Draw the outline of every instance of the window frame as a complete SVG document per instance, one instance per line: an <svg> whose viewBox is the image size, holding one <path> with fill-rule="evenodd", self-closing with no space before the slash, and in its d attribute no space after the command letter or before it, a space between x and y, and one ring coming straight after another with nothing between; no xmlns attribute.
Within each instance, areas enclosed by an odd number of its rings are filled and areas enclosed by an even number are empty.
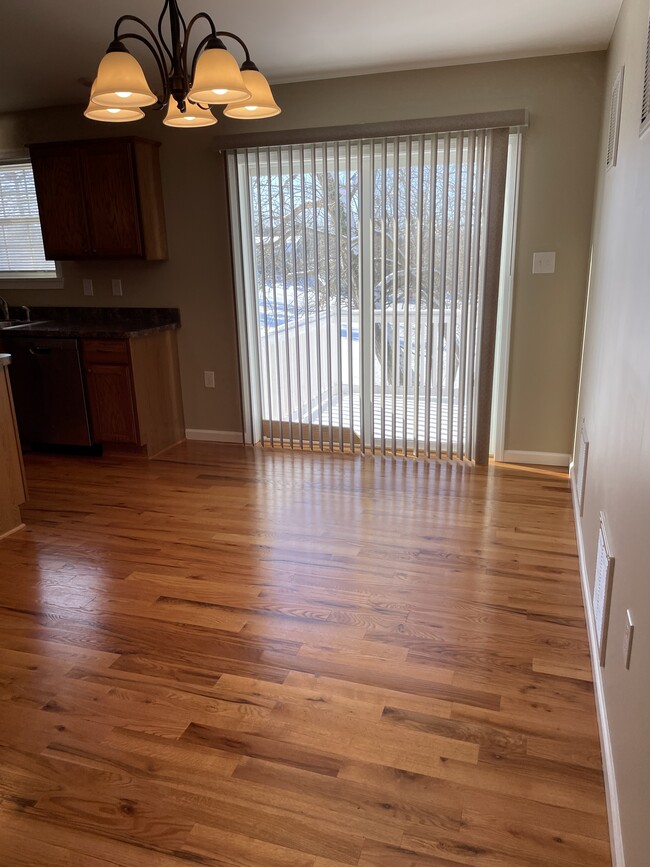
<svg viewBox="0 0 650 867"><path fill-rule="evenodd" d="M55 266L54 271L0 271L0 291L18 289L50 289L54 290L63 289L64 285L61 263L55 260ZM0 151L0 165L27 165L31 166L31 160L27 150L6 151Z"/></svg>

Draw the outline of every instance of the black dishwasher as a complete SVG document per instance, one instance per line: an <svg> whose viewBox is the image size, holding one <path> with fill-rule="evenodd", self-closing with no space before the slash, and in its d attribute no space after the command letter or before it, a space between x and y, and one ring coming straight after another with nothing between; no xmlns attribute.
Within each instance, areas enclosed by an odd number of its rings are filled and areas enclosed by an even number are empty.
<svg viewBox="0 0 650 867"><path fill-rule="evenodd" d="M90 429L78 341L74 339L48 338L39 339L21 338L12 338L4 332L3 346L11 355L10 375L20 437L23 444L35 448L54 446L96 451Z"/></svg>

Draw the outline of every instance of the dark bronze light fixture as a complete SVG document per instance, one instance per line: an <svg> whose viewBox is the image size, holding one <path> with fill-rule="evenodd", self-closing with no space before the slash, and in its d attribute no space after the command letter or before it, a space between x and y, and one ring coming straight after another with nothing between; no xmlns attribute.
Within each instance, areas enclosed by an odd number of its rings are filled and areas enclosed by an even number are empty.
<svg viewBox="0 0 650 867"><path fill-rule="evenodd" d="M120 16L115 25L113 39L100 63L91 91L90 101L84 115L90 119L109 122L130 122L144 117L143 107L151 105L157 108L167 107L165 125L185 128L211 125L217 122L210 106L225 104L224 114L233 118L252 119L274 116L280 112L266 79L251 59L247 46L239 36L227 31L217 31L211 17L205 12L198 13L186 25L176 0L165 0L157 25L157 34L140 18L130 15ZM157 94L150 89L141 66L124 45L124 40L135 40L146 45L155 58L161 81L161 91ZM200 40L191 57L188 48L191 31L200 19L207 22L211 31ZM240 67L223 42L222 37L236 41L244 51L245 59ZM127 22L134 22L147 33L122 32ZM168 19L169 44L164 35L165 15Z"/></svg>

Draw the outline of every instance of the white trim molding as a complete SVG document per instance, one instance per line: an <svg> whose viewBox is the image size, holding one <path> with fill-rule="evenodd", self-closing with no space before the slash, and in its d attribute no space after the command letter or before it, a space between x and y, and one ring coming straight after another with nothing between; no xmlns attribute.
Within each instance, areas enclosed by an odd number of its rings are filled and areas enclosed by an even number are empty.
<svg viewBox="0 0 650 867"><path fill-rule="evenodd" d="M570 466L571 493L579 560L581 584L592 666L593 679L603 767L612 861L613 867L625 867L625 860L613 754L605 699L600 656L592 598L588 577L585 549L580 516L580 509L573 462Z"/></svg>
<svg viewBox="0 0 650 867"><path fill-rule="evenodd" d="M534 451L504 450L502 461L506 463L510 463L530 465L555 466L568 467L571 460L571 454Z"/></svg>
<svg viewBox="0 0 650 867"><path fill-rule="evenodd" d="M238 431L221 431L205 429L185 429L185 435L187 440L211 442L239 444L243 444L243 433Z"/></svg>
<svg viewBox="0 0 650 867"><path fill-rule="evenodd" d="M511 132L509 139L503 229L496 342L495 351L494 388L492 416L491 448L497 461L504 461L508 381L514 274L519 188L522 152L522 138L521 131L515 133Z"/></svg>

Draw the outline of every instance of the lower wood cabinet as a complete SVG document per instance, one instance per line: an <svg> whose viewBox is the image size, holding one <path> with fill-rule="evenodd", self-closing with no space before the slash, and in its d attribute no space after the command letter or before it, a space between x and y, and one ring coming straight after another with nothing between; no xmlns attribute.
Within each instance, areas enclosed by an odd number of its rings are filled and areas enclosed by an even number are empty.
<svg viewBox="0 0 650 867"><path fill-rule="evenodd" d="M28 498L19 439L7 366L3 364L0 368L0 532L0 538L23 526L19 507Z"/></svg>
<svg viewBox="0 0 650 867"><path fill-rule="evenodd" d="M139 444L139 436L130 366L121 364L98 364L92 363L86 370L87 389L94 439L99 442L119 442Z"/></svg>
<svg viewBox="0 0 650 867"><path fill-rule="evenodd" d="M82 345L90 419L95 441L101 443L124 443L144 447L149 457L184 439L184 424L175 331L166 331L129 339L83 340Z"/></svg>

